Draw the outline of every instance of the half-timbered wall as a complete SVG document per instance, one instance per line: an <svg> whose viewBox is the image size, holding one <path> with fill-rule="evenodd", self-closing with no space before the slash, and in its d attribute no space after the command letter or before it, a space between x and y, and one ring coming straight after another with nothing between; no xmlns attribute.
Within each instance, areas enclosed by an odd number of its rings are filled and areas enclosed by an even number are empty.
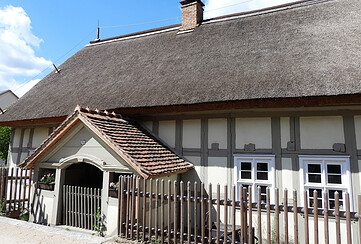
<svg viewBox="0 0 361 244"><path fill-rule="evenodd" d="M275 155L276 187L281 189L285 188L303 190L303 186L300 186L299 161L299 155L313 155L334 156L339 155L350 156L350 166L352 178L352 187L354 195L359 192L361 174L358 170L361 166L361 116L361 112L339 111L301 111L297 112L255 112L197 115L175 115L147 117L139 118L140 123L157 135L178 153L190 160L195 166L195 171L182 174L182 180L187 181L201 180L205 183L235 185L234 172L234 155Z"/></svg>
<svg viewBox="0 0 361 244"><path fill-rule="evenodd" d="M43 140L47 138L50 133L55 129L57 125L51 125L47 126L43 126L33 127L18 127L12 128L11 140L10 145L8 157L8 165L11 167L15 166L21 162L36 148L41 144Z"/></svg>

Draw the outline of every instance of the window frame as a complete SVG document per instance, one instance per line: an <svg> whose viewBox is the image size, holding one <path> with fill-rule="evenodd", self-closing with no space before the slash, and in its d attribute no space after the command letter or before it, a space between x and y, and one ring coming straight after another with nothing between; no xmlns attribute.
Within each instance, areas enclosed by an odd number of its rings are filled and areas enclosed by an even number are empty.
<svg viewBox="0 0 361 244"><path fill-rule="evenodd" d="M350 197L350 210L353 211L353 204L352 183L350 165L350 156L344 155L340 156L320 155L299 155L300 193L301 199L305 198L304 197L304 190L308 191L313 188L320 189L322 190L322 209L323 207L323 192L331 190L342 190L342 199L344 205L345 203L345 192L348 192ZM327 165L341 165L341 184L328 183L327 175ZM321 183L317 183L309 182L308 175L308 164L321 164ZM328 206L330 210L330 197L328 193ZM308 196L308 204L310 200L309 193ZM303 200L300 205L304 206ZM340 208L340 210L345 210L345 208ZM313 198L313 196L310 197ZM317 197L320 198L320 196Z"/></svg>
<svg viewBox="0 0 361 244"><path fill-rule="evenodd" d="M270 189L270 202L274 204L274 190L276 186L276 180L275 159L275 155L234 155L234 181L236 185L237 193L237 200L240 200L240 193L239 184L243 184L252 185L252 201L257 201L257 185L267 185ZM257 162L268 162L268 180L256 180L256 174ZM241 170L241 161L246 162L251 162L251 179L241 179L239 178Z"/></svg>

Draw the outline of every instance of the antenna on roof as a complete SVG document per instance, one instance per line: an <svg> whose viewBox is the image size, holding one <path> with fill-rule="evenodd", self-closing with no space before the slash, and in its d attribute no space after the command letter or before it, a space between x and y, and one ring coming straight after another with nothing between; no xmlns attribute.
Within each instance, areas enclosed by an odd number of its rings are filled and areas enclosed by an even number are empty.
<svg viewBox="0 0 361 244"><path fill-rule="evenodd" d="M55 64L53 64L54 67L56 71L55 73L60 73L61 70L57 68Z"/></svg>
<svg viewBox="0 0 361 244"><path fill-rule="evenodd" d="M97 32L97 36L95 40L95 41L99 41L100 39L100 29L99 24L99 20L98 18L98 23Z"/></svg>

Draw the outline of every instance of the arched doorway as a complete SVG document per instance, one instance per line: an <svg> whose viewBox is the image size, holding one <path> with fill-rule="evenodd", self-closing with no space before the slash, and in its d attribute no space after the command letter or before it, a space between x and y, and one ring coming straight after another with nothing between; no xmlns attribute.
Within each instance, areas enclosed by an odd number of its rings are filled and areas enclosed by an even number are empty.
<svg viewBox="0 0 361 244"><path fill-rule="evenodd" d="M62 209L62 224L70 226L93 230L97 221L96 217L97 211L101 206L101 194L103 183L103 171L90 163L80 162L78 163L72 163L71 165L64 169L64 177Z"/></svg>
<svg viewBox="0 0 361 244"><path fill-rule="evenodd" d="M102 188L103 180L103 172L98 168L90 164L81 162L83 163L74 163L65 169L65 179L64 183L65 185L76 186L85 187L98 188Z"/></svg>

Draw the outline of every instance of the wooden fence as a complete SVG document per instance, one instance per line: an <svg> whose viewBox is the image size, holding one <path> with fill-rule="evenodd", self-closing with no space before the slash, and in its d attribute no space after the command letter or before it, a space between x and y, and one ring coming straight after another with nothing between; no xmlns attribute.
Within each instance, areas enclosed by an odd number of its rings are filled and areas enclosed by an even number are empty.
<svg viewBox="0 0 361 244"><path fill-rule="evenodd" d="M351 221L358 222L358 230L353 233L360 244L361 222L361 196L358 197L358 213L350 211L350 198L348 193L344 193L343 200L344 210L340 211L340 197L338 193L335 194L335 209L329 209L327 192L323 194L324 204L322 210L318 205L316 200L310 207L307 191L304 191L304 199L298 199L296 190L292 192L290 198L288 190L284 190L281 197L278 189L274 190L275 204L270 204L270 188L266 189L266 202L261 202L261 189L258 188L257 201L252 201L251 188L240 188L224 186L223 199L221 199L221 185L216 185L216 198L212 198L212 185L209 183L207 195L204 183L191 185L188 181L186 188L183 182L167 182L156 180L142 180L138 177L119 177L119 183L120 191L118 191L118 234L129 239L155 242L192 243L263 243L290 243L317 243L321 241L329 244L330 238L337 243L341 243L341 222L346 225L346 238L342 238L342 243L351 243ZM336 230L335 233L329 233L331 223ZM320 199L315 190L312 199ZM319 227L322 223L324 233L319 233ZM299 207L299 200L303 201L304 207ZM299 218L303 218L303 224L299 225ZM266 235L262 237L263 229L266 229ZM288 199L292 199L292 204L288 204ZM323 220L321 224L318 220L320 216ZM310 227L313 227L313 233L310 234ZM289 233L289 229L292 229L293 224L293 233ZM294 221L288 220L291 215ZM232 196L227 195L229 189ZM283 221L279 220L283 214ZM236 197L238 190L239 198Z"/></svg>
<svg viewBox="0 0 361 244"><path fill-rule="evenodd" d="M101 204L101 189L95 188L81 187L65 185L63 187L63 218L66 225L76 227L92 230L95 230L94 226L98 225L98 219L96 218L97 210Z"/></svg>
<svg viewBox="0 0 361 244"><path fill-rule="evenodd" d="M0 168L0 201L1 211L10 213L16 211L24 209L29 209L30 190L32 170L25 170L17 168L16 169L12 168L11 169L7 168Z"/></svg>

